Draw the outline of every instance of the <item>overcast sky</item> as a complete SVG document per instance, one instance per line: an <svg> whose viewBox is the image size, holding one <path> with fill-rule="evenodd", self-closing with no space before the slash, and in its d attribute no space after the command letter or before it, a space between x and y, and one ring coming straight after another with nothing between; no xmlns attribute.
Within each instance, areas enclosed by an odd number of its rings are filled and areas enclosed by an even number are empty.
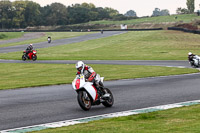
<svg viewBox="0 0 200 133"><path fill-rule="evenodd" d="M113 8L117 10L122 14L126 13L129 10L134 10L137 14L137 16L148 16L152 15L154 9L157 8L164 9L168 9L170 12L170 14L175 14L178 7L187 8L186 3L187 0L30 0L40 4L42 6L50 5L52 3L56 2L61 3L67 6L70 5L77 3L81 4L82 3L86 2L87 3L92 3L97 7L109 7ZM198 10L200 10L199 3L200 5L200 0L195 0L195 11ZM10 0L13 1L15 0Z"/></svg>

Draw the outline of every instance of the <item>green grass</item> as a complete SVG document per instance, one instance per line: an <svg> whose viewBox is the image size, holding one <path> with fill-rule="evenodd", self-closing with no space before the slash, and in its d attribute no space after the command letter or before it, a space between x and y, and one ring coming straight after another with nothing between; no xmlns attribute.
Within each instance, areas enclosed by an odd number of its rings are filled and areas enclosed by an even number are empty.
<svg viewBox="0 0 200 133"><path fill-rule="evenodd" d="M200 48L200 39L199 35L195 34L181 32L179 31L164 30L162 31L134 31L119 35L110 37L92 40L82 42L59 46L40 49L38 49L38 59L41 60L187 60L187 53L190 51L196 54L199 54ZM17 59L21 61L22 51L18 52L0 54L0 59Z"/></svg>
<svg viewBox="0 0 200 133"><path fill-rule="evenodd" d="M172 109L161 111L153 112L144 114L132 115L131 116L114 118L100 120L87 123L79 124L60 128L50 129L39 131L33 133L75 133L73 132L80 133L111 133L109 132L116 133L199 133L200 129L200 124L199 120L200 114L200 105L195 105L188 107L184 107Z"/></svg>
<svg viewBox="0 0 200 133"><path fill-rule="evenodd" d="M24 35L24 32L0 32L0 41L5 40L7 40L21 37Z"/></svg>
<svg viewBox="0 0 200 133"><path fill-rule="evenodd" d="M37 86L51 85L58 84L62 84L71 83L72 81L75 77L76 72L75 65L73 64L39 64L9 63L0 63L0 90L5 89L19 88ZM160 67L156 66L142 66L122 65L92 65L95 71L105 78L105 80L125 79L136 78L151 77L158 76L173 75L178 74L195 73L199 71L195 69L179 68Z"/></svg>
<svg viewBox="0 0 200 133"><path fill-rule="evenodd" d="M27 44L33 43L34 45L34 43L43 42L47 41L47 37L50 36L51 36L52 40L52 41L65 38L69 38L83 35L95 33L93 32L46 32L43 34L45 35L39 38L28 40L23 41L19 42L4 44L0 45L0 47L4 47L13 46ZM22 34L19 32L14 33L17 35L20 34L18 35Z"/></svg>
<svg viewBox="0 0 200 133"><path fill-rule="evenodd" d="M122 24L135 24L150 23L156 23L171 22L178 22L182 21L183 22L187 22L187 23L192 21L196 19L200 19L200 16L198 16L195 14L185 14L181 15L177 15L165 16L154 17L142 18L129 20L117 21L101 20L103 21L92 21L87 24L113 24L119 25ZM175 17L176 16L179 18L175 19Z"/></svg>

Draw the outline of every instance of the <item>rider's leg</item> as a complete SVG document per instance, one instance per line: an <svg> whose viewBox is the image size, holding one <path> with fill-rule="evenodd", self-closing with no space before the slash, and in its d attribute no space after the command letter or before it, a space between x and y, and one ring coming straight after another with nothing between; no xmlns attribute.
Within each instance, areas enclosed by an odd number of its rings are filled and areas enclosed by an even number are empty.
<svg viewBox="0 0 200 133"><path fill-rule="evenodd" d="M26 56L28 59L28 55L29 51L27 49L26 51Z"/></svg>
<svg viewBox="0 0 200 133"><path fill-rule="evenodd" d="M107 92L104 88L103 83L100 81L96 81L95 84L97 89L98 95L99 93L102 98L106 98L110 96L109 92L108 94Z"/></svg>

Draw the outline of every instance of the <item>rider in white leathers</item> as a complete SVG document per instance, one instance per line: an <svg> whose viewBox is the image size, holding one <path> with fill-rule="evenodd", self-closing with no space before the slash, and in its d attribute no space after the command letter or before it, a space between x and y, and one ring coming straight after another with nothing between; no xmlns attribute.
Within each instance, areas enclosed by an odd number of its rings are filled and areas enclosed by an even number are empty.
<svg viewBox="0 0 200 133"><path fill-rule="evenodd" d="M192 67L194 64L194 59L195 55L193 53L189 52L188 55L188 60L190 63Z"/></svg>
<svg viewBox="0 0 200 133"><path fill-rule="evenodd" d="M82 61L78 61L76 64L76 69L78 70L77 74L83 74L85 77L86 81L92 82L95 83L95 84L97 88L102 87L103 87L103 83L101 81L100 75L95 72L91 66L85 65Z"/></svg>

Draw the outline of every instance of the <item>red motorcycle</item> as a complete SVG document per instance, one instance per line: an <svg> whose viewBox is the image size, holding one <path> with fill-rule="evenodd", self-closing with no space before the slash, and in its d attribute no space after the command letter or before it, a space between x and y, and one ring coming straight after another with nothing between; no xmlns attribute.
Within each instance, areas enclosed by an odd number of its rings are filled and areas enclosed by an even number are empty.
<svg viewBox="0 0 200 133"><path fill-rule="evenodd" d="M37 59L37 55L35 54L37 54L36 50L32 50L29 54L28 52L28 55L26 55L26 50L23 52L22 59L24 62L27 58L28 59L35 61Z"/></svg>

